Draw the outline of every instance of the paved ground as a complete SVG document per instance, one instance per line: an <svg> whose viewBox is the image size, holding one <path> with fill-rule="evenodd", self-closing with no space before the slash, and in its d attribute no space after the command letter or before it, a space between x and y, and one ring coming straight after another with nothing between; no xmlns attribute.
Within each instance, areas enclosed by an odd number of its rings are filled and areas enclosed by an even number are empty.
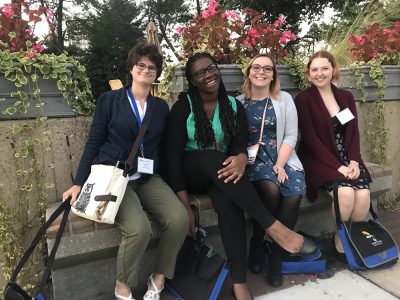
<svg viewBox="0 0 400 300"><path fill-rule="evenodd" d="M248 272L248 280L249 286L257 300L279 300L294 299L298 300L327 299L336 299L347 300L359 299L363 300L376 299L383 300L400 299L400 263L391 269L356 273L348 271L345 265L336 261L331 261L330 268L334 275L328 279L319 279L313 275L290 275L284 276L284 283L282 287L278 288L273 288L268 285L262 275L254 275ZM400 212L379 212L380 220L388 229L400 246ZM224 284L220 295L219 300L232 300L231 287L231 282L229 277ZM162 300L171 300L176 299L169 292L165 291L162 295Z"/></svg>

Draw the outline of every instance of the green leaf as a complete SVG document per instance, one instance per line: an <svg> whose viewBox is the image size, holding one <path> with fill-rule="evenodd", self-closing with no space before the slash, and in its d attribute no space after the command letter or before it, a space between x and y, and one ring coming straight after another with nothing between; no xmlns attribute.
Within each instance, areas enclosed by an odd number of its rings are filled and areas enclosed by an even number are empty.
<svg viewBox="0 0 400 300"><path fill-rule="evenodd" d="M10 38L11 39L17 38L16 37L16 32L9 32L8 35Z"/></svg>
<svg viewBox="0 0 400 300"><path fill-rule="evenodd" d="M18 134L20 131L21 133L22 128L21 126L13 125L12 124L11 128L10 128L13 135Z"/></svg>
<svg viewBox="0 0 400 300"><path fill-rule="evenodd" d="M50 67L47 65L40 65L39 68L42 74L44 75L48 75L50 72Z"/></svg>
<svg viewBox="0 0 400 300"><path fill-rule="evenodd" d="M27 77L23 75L18 74L17 77L18 82L24 85L26 85L28 81L27 82Z"/></svg>
<svg viewBox="0 0 400 300"><path fill-rule="evenodd" d="M18 110L14 107L10 107L6 109L3 111L3 114L14 115L17 111Z"/></svg>
<svg viewBox="0 0 400 300"><path fill-rule="evenodd" d="M34 92L33 90L32 97L37 98L40 94L40 89L36 89Z"/></svg>
<svg viewBox="0 0 400 300"><path fill-rule="evenodd" d="M29 39L27 42L26 40L26 46L29 48L31 48L33 44L32 43Z"/></svg>
<svg viewBox="0 0 400 300"><path fill-rule="evenodd" d="M60 91L64 91L66 89L65 84L64 82L59 80L58 82L57 80L57 87Z"/></svg>
<svg viewBox="0 0 400 300"><path fill-rule="evenodd" d="M36 82L38 78L37 74L32 74L31 77L32 81L35 82Z"/></svg>

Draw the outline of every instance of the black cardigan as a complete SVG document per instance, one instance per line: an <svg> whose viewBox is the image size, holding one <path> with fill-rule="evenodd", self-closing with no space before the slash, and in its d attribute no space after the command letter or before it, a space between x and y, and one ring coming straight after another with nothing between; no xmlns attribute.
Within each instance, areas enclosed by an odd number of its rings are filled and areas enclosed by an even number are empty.
<svg viewBox="0 0 400 300"><path fill-rule="evenodd" d="M169 183L174 192L179 192L187 189L183 165L183 156L187 138L187 131L186 122L190 112L189 100L181 98L173 106L169 115L167 125L167 131L166 152L168 164L168 175ZM240 134L239 138L231 141L228 146L228 155L236 155L240 153L245 153L247 156L247 123L244 109L242 104L236 99L237 109L237 118L238 126L240 130Z"/></svg>

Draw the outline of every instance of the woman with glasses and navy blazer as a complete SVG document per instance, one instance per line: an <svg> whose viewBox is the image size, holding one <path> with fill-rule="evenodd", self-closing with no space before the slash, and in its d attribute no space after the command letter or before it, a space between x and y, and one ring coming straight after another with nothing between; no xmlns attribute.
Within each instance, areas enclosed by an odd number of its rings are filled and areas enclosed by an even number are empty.
<svg viewBox="0 0 400 300"><path fill-rule="evenodd" d="M244 174L247 161L247 128L245 112L241 103L228 95L221 79L221 75L215 61L208 53L198 53L190 57L186 65L185 72L189 85L188 92L180 94L179 98L172 108L168 119L167 132L167 144L168 170L170 185L184 204L189 214L189 221L192 232L194 231L194 215L189 203L188 192L195 193L208 193L218 216L219 228L230 268L235 298L242 300L253 299L246 283L246 274L247 270L246 255L247 249L244 211L256 220L267 234L289 252L312 253L315 249L315 245L300 235L290 230L272 216L260 199L252 184Z"/></svg>
<svg viewBox="0 0 400 300"><path fill-rule="evenodd" d="M117 300L128 300L133 298L131 289L137 286L140 273L140 262L152 234L150 222L146 213L151 214L156 222L160 224L161 233L155 269L148 282L148 289L142 299L147 300L159 300L161 292L164 286L165 278L174 278L176 257L185 238L188 230L188 216L184 207L174 193L158 174L160 162L159 156L161 149L165 126L169 109L165 101L150 94L151 85L161 73L163 59L156 46L145 43L140 43L130 50L128 57L128 64L132 79L132 85L124 87L118 90L109 91L101 95L97 101L92 124L75 179L74 185L63 194L64 200L71 196L71 203L75 201L89 175L92 164L101 163L106 164L126 161L140 128L142 122L147 120L152 111L150 122L137 155L148 162L147 167L136 160L129 175L130 179L115 221L121 233L122 237L117 257L117 277L115 289L115 296Z"/></svg>

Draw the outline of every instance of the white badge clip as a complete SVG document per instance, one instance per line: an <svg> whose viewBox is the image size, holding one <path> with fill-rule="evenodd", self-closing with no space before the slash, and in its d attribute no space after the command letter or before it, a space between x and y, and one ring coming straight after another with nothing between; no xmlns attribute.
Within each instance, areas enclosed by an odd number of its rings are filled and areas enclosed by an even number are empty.
<svg viewBox="0 0 400 300"><path fill-rule="evenodd" d="M343 125L350 121L351 120L355 118L351 111L350 112L349 108L347 108L343 110L336 114L336 116L341 124Z"/></svg>
<svg viewBox="0 0 400 300"><path fill-rule="evenodd" d="M142 157L138 157L138 166L137 171L141 173L152 174L153 174L154 162L155 161L151 159L147 159Z"/></svg>

